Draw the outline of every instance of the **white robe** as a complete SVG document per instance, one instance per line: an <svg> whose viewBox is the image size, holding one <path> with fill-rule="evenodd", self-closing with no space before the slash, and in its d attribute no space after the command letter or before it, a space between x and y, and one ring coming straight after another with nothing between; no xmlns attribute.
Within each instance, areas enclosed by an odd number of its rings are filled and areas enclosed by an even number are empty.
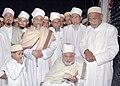
<svg viewBox="0 0 120 86"><path fill-rule="evenodd" d="M7 35L4 31L0 30L0 76L2 76L4 74L2 70L1 71L1 67L5 64L7 64L5 63L11 59L11 57L10 59L11 55L10 46L11 44ZM0 86L7 86L6 80L0 79Z"/></svg>
<svg viewBox="0 0 120 86"><path fill-rule="evenodd" d="M51 58L50 59L50 67L52 67L52 66L57 59L57 58L62 57L62 53L63 43L63 33L62 29L64 28L60 28L60 31L57 31L57 33L53 27L48 28L52 31L53 31L56 41L55 41L57 46L54 45L53 47L55 48L55 51L52 52L54 52ZM48 55L47 57L49 57Z"/></svg>
<svg viewBox="0 0 120 86"><path fill-rule="evenodd" d="M2 30L6 32L8 36L11 43L14 44L20 44L21 42L22 32L23 31L18 28L16 28L12 26L9 28L8 28L5 26L4 26L0 28L0 30Z"/></svg>
<svg viewBox="0 0 120 86"><path fill-rule="evenodd" d="M82 43L81 41L80 48L81 51L83 56L84 56L84 52L87 48L88 49L95 55L96 61L92 62L87 62L86 77L86 86L111 86L111 84L113 73L113 60L117 53L119 49L118 45L117 36L117 29L113 26L109 24L105 23L102 23L96 28L95 29L90 26L88 27L87 28L86 34L84 39Z"/></svg>
<svg viewBox="0 0 120 86"><path fill-rule="evenodd" d="M8 82L8 86L29 86L28 83L28 78L24 64L25 63L21 64L17 63L17 61L13 59L12 59L7 63L5 63L7 64L2 67L2 70L4 70L8 78L7 80Z"/></svg>
<svg viewBox="0 0 120 86"><path fill-rule="evenodd" d="M55 63L46 76L44 82L42 86L79 86L79 85L75 85L74 83L68 81L68 83L66 83L66 81L63 77L67 76L65 75L66 73L72 75L72 76L76 76L78 79L78 81L81 81L81 77L83 66L83 62L78 59L75 59L75 61L72 65L68 66L65 65L62 60L62 57L61 57L57 59ZM82 81L81 84L83 84ZM82 85L80 85L80 86L84 86ZM77 82L76 84L78 84Z"/></svg>
<svg viewBox="0 0 120 86"><path fill-rule="evenodd" d="M56 47L56 41L54 44L54 42L50 45L49 49L42 50L43 56L42 58L38 58L36 63L36 57L33 56L32 53L33 50L36 50L36 46L33 46L32 49L26 49L24 52L25 57L27 58L25 62L26 68L28 74L29 84L31 86L39 86L42 81L43 83L43 81L45 77L46 73L48 73L48 72L50 68L49 57L54 53L52 52L56 49L55 45Z"/></svg>
<svg viewBox="0 0 120 86"><path fill-rule="evenodd" d="M79 59L83 60L83 57L81 55L79 51L79 47L80 43L84 36L86 28L84 25L80 24L78 30L75 30L72 25L69 25L63 28L63 42L66 43L72 43L75 47L75 57L79 58Z"/></svg>

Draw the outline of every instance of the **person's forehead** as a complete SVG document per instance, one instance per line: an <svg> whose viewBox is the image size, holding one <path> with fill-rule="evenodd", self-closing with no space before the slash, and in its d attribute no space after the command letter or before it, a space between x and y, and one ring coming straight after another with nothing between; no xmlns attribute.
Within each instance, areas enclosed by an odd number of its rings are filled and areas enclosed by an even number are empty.
<svg viewBox="0 0 120 86"><path fill-rule="evenodd" d="M44 18L40 15L37 16L33 18L35 19L39 19L42 18L40 19Z"/></svg>
<svg viewBox="0 0 120 86"><path fill-rule="evenodd" d="M22 17L20 18L19 19L19 20L26 21L27 21L27 19L23 17Z"/></svg>
<svg viewBox="0 0 120 86"><path fill-rule="evenodd" d="M101 15L102 14L98 13L92 12L93 13L89 13L88 16L89 17L97 16L95 17L97 17Z"/></svg>
<svg viewBox="0 0 120 86"><path fill-rule="evenodd" d="M4 17L9 15L12 16L14 16L12 14L8 12L8 13L5 14Z"/></svg>
<svg viewBox="0 0 120 86"><path fill-rule="evenodd" d="M81 16L79 14L75 13L74 13L70 16Z"/></svg>

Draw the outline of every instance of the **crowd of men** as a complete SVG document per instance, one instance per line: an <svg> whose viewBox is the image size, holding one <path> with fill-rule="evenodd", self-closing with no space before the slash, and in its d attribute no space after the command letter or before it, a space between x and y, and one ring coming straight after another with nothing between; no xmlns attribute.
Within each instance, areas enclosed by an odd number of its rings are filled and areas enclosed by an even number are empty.
<svg viewBox="0 0 120 86"><path fill-rule="evenodd" d="M15 12L10 8L5 8L2 15L3 18L0 18L0 75L0 86L111 86L112 79L113 75L113 60L118 52L119 48L117 39L118 35L117 30L114 26L103 22L103 15L100 7L90 7L88 10L86 19L82 19L82 12L81 8L73 7L70 12L64 13L64 15L57 12L50 12L50 18L47 17L44 10L39 8L35 8L31 14L32 16L31 22L32 21L31 25L29 25L29 20L30 16L26 11L21 11L17 19L14 19Z"/></svg>

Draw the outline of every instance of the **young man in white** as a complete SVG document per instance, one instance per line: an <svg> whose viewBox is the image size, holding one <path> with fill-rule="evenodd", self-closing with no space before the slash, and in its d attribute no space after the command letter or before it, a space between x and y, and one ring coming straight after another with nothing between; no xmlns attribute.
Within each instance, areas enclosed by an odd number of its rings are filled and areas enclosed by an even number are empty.
<svg viewBox="0 0 120 86"><path fill-rule="evenodd" d="M30 17L28 13L24 11L21 11L19 15L18 16L18 22L19 26L23 33L26 32L28 23L29 23L29 17Z"/></svg>
<svg viewBox="0 0 120 86"><path fill-rule="evenodd" d="M63 32L61 26L60 14L57 12L51 12L50 14L50 18L52 26L53 27L48 28L53 31L56 41L57 46L54 52L54 53L50 59L51 61L50 60L51 64L50 65L52 66L56 60L58 58L62 56L62 52L63 42Z"/></svg>

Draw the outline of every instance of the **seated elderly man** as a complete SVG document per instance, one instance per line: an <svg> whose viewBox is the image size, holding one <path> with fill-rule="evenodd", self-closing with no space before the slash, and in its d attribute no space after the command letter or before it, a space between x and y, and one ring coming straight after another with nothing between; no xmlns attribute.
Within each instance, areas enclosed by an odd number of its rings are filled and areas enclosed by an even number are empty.
<svg viewBox="0 0 120 86"><path fill-rule="evenodd" d="M81 78L83 73L82 74L83 68L84 61L83 63L81 60L77 59L73 56L75 56L74 50L74 46L70 44L64 44L63 47L63 56L62 58L58 58L51 69L46 76L43 84L41 85L44 86L83 86L84 82L84 80L85 79Z"/></svg>

